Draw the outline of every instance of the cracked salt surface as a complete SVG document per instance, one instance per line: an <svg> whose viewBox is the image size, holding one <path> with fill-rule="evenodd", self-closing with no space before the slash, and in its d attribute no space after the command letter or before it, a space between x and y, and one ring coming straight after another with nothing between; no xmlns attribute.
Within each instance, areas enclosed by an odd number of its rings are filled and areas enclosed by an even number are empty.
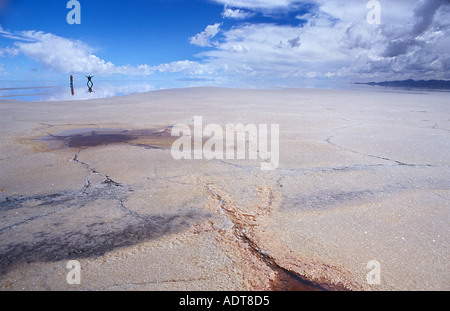
<svg viewBox="0 0 450 311"><path fill-rule="evenodd" d="M386 94L315 90L234 90L199 88L141 94L120 98L80 102L76 107L67 103L0 103L5 112L0 118L5 126L0 129L0 257L1 265L0 286L4 289L127 290L196 290L295 289L299 282L289 283L298 276L328 289L375 290L448 289L450 167L448 133L450 129L448 94ZM176 161L171 158L167 124L190 124L194 115L201 115L207 123L280 124L280 167L274 172L260 172L258 163L250 161ZM66 260L75 258L82 264L82 284L75 288L66 283ZM366 263L371 260L380 261L382 269L381 284L374 287L366 282Z"/></svg>

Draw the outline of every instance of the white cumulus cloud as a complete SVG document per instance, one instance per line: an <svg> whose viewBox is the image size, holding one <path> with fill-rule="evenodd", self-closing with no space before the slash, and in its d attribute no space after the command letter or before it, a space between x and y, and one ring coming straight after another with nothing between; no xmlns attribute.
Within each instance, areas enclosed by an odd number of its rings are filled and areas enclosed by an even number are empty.
<svg viewBox="0 0 450 311"><path fill-rule="evenodd" d="M220 29L221 23L217 23L213 25L208 25L204 31L190 38L190 43L201 47L207 47L212 46L210 40L216 36L219 33Z"/></svg>
<svg viewBox="0 0 450 311"><path fill-rule="evenodd" d="M226 5L230 7L241 8L252 9L256 10L263 9L287 8L297 3L305 2L306 1L290 0L211 0L220 4Z"/></svg>
<svg viewBox="0 0 450 311"><path fill-rule="evenodd" d="M144 64L135 67L127 65L119 66L104 60L94 54L94 49L88 45L81 41L62 37L49 33L34 31L26 31L14 33L8 32L0 28L0 35L9 39L15 40L14 47L8 47L0 49L0 56L14 56L22 54L40 64L45 68L52 71L60 73L80 73L87 74L91 73L109 75L115 74L134 75L150 75L156 72L167 73L174 73L176 72L195 75L196 74L203 74L211 72L210 66L194 61L187 60L168 63L152 66Z"/></svg>
<svg viewBox="0 0 450 311"><path fill-rule="evenodd" d="M292 77L319 78L347 78L351 80L370 79L382 79L386 80L410 78L417 79L429 78L450 79L450 0L415 0L409 1L399 0L381 1L381 25L370 25L366 18L370 10L366 7L367 1L355 0L342 1L334 0L313 0L307 10L299 11L298 24L262 23L248 23L238 24L227 30L222 30L223 38L212 50L206 51L201 55L206 62L228 68L228 72L242 72L243 67L251 68L250 75L273 77L280 80ZM274 10L281 8L293 10L303 3L299 1L283 0L268 1L262 0L247 1L233 0L213 0L218 3L247 10L251 12Z"/></svg>
<svg viewBox="0 0 450 311"><path fill-rule="evenodd" d="M235 9L229 8L226 4L222 13L222 17L225 18L240 20L246 19L253 16L254 14L250 12L247 12L243 10L239 9Z"/></svg>
<svg viewBox="0 0 450 311"><path fill-rule="evenodd" d="M381 1L381 25L370 25L365 18L370 11L365 0L315 0L307 1L281 0L209 0L224 6L222 17L230 20L206 26L205 30L188 39L192 45L208 48L195 56L198 61L182 60L156 65L118 66L95 55L95 51L83 42L37 31L9 32L0 27L0 35L14 41L14 46L0 48L0 56L7 57L22 54L34 60L46 68L59 72L147 75L158 73L181 73L191 75L215 75L235 81L241 78L256 81L270 80L274 82L295 79L345 79L356 81L363 79L375 80L440 78L450 80L450 0L397 0ZM243 19L247 14L264 15L264 23ZM269 14L281 10L289 10L290 14ZM288 15L289 22L281 20Z"/></svg>

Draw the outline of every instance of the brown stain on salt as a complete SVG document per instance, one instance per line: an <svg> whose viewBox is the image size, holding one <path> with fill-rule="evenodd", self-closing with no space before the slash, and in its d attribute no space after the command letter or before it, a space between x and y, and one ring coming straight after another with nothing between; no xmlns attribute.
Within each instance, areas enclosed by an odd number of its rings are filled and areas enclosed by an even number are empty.
<svg viewBox="0 0 450 311"><path fill-rule="evenodd" d="M173 143L178 137L171 137L171 127L159 129L140 129L100 128L82 128L63 131L56 134L50 134L31 140L35 143L33 147L35 151L43 151L42 143L45 145L45 149L49 151L69 148L80 149L118 144L127 144L152 149L169 149Z"/></svg>

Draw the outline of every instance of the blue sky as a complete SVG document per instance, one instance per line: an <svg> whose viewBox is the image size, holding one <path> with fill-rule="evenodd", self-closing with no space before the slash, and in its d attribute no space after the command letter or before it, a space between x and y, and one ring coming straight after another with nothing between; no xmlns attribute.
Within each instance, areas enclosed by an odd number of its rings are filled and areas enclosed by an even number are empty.
<svg viewBox="0 0 450 311"><path fill-rule="evenodd" d="M326 85L345 82L399 79L450 79L450 21L450 0L380 0L381 24L369 24L366 19L371 9L366 0L313 0L307 1L285 0L131 0L124 1L81 0L81 25L69 25L65 19L69 11L66 0L0 0L0 80L62 79L70 75L94 75L103 79L177 79L202 81L206 84L231 85L248 85L253 87Z"/></svg>

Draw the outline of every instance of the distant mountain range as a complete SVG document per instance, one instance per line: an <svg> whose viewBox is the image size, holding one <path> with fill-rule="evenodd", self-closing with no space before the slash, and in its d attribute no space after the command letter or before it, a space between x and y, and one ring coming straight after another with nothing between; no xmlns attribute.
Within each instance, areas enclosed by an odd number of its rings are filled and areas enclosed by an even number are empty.
<svg viewBox="0 0 450 311"><path fill-rule="evenodd" d="M360 84L376 86L397 87L417 88L428 89L446 89L450 90L450 80L420 80L418 81L410 79L409 80L397 81L374 82L364 83L360 83L358 82L354 84Z"/></svg>

